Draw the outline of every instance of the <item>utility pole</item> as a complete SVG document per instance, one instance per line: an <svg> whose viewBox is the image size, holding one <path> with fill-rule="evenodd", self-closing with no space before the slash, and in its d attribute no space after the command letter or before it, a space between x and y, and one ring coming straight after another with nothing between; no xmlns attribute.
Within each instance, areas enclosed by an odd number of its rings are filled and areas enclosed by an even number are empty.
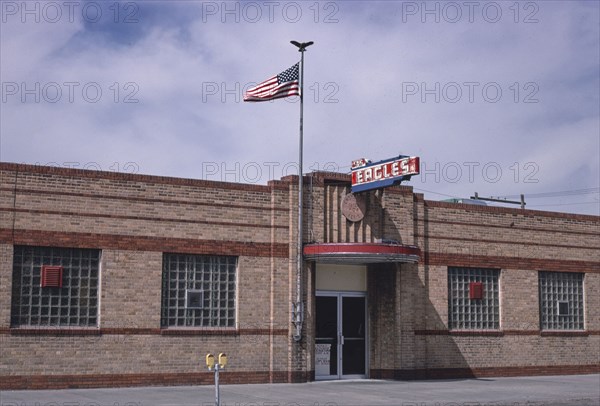
<svg viewBox="0 0 600 406"><path fill-rule="evenodd" d="M525 204L524 194L520 194L520 201L514 201L503 199L494 198L490 197L490 198L479 197L478 193L476 191L473 197L472 195L470 199L485 201L513 204L520 204L521 208L522 209L526 209L525 208L526 202Z"/></svg>

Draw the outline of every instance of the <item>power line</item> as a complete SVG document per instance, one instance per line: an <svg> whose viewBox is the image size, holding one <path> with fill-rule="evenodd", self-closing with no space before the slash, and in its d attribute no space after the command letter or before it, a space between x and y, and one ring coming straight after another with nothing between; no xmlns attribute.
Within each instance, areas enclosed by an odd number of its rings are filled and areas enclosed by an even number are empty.
<svg viewBox="0 0 600 406"><path fill-rule="evenodd" d="M558 197L575 196L600 193L600 188L589 188L585 189L581 189L562 191L526 194L526 198L543 198ZM504 198L517 198L521 195L509 195L505 196L498 196Z"/></svg>
<svg viewBox="0 0 600 406"><path fill-rule="evenodd" d="M414 187L413 186L413 190L415 190L430 193L438 195L447 197L452 198L460 199L462 197L460 197L453 195L444 194L444 193L435 192L427 190Z"/></svg>
<svg viewBox="0 0 600 406"><path fill-rule="evenodd" d="M530 207L535 207L554 206L565 206L578 205L591 204L600 205L600 202L577 202L573 203L562 203L550 204L530 205Z"/></svg>

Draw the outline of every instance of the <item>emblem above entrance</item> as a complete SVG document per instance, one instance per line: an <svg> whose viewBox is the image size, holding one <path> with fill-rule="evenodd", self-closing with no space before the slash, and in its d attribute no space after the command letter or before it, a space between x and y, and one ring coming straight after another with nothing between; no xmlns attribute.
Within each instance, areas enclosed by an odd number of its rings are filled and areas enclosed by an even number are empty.
<svg viewBox="0 0 600 406"><path fill-rule="evenodd" d="M362 220L366 214L367 208L366 200L364 196L350 193L343 198L341 206L342 213L349 221L353 222L357 222Z"/></svg>

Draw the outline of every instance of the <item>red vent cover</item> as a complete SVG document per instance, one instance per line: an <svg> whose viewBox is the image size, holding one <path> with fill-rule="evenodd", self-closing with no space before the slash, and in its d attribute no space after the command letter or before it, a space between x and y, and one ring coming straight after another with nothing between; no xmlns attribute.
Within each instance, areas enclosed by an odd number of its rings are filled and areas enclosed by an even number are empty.
<svg viewBox="0 0 600 406"><path fill-rule="evenodd" d="M471 300L482 299L483 297L483 283L481 282L471 282L469 286L469 297Z"/></svg>
<svg viewBox="0 0 600 406"><path fill-rule="evenodd" d="M41 287L62 287L62 283L63 267L61 266L57 266L43 265L41 271Z"/></svg>

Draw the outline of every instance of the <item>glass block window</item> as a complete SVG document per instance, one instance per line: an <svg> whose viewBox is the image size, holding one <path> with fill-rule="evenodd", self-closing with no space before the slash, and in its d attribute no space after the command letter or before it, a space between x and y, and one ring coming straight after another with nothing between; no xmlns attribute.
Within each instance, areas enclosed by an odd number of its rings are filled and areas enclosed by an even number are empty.
<svg viewBox="0 0 600 406"><path fill-rule="evenodd" d="M499 315L500 311L499 300L499 277L500 271L496 269L470 268L448 267L448 293L449 305L448 320L450 329L469 329L476 330L499 329ZM473 298L473 288L472 283L481 283L482 293L481 298Z"/></svg>
<svg viewBox="0 0 600 406"><path fill-rule="evenodd" d="M557 272L539 272L540 325L543 330L584 330L584 323L583 273Z"/></svg>
<svg viewBox="0 0 600 406"><path fill-rule="evenodd" d="M237 257L175 254L164 254L163 259L161 327L165 328L172 327L235 327L236 315L236 291Z"/></svg>
<svg viewBox="0 0 600 406"><path fill-rule="evenodd" d="M13 261L13 278L11 308L11 326L97 326L98 316L98 298L100 250L65 248L22 246L15 246ZM60 287L41 287L42 266L48 268L50 265L62 270Z"/></svg>

